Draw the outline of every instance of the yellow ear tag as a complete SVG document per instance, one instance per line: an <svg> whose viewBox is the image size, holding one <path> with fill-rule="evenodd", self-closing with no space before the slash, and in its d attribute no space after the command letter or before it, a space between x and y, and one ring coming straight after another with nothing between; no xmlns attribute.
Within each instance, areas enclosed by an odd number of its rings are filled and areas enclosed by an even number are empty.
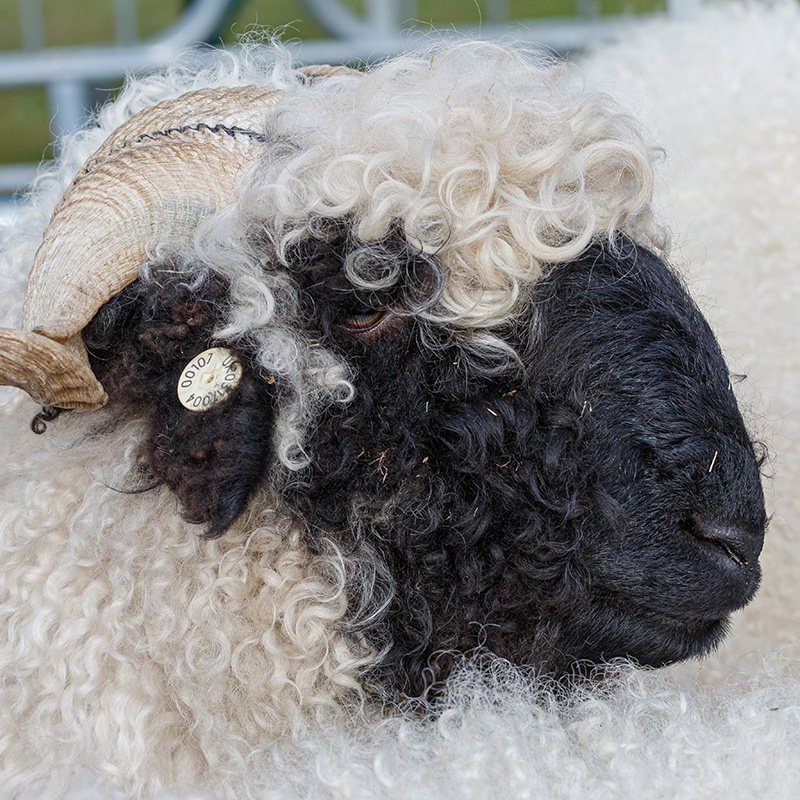
<svg viewBox="0 0 800 800"><path fill-rule="evenodd" d="M216 347L207 350L195 356L182 372L178 383L177 392L179 400L184 407L192 411L202 412L210 409L226 399L239 384L243 373L242 364L228 348Z"/></svg>

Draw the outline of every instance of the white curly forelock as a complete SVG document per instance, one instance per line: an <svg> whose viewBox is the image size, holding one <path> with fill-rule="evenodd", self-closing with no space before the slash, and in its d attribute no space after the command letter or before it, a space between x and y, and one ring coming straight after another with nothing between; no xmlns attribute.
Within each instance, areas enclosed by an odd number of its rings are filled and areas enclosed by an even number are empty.
<svg viewBox="0 0 800 800"><path fill-rule="evenodd" d="M356 237L367 242L379 240L400 224L410 244L439 259L446 279L435 315L466 328L491 328L508 320L519 297L541 275L544 264L576 258L591 240L621 231L659 250L666 241L651 212L652 154L632 119L606 97L577 87L569 67L496 45L471 41L398 57L365 74L340 76L291 92L267 126L274 144L242 195L241 209L275 237L277 253L285 260L292 245L313 233L313 219L352 218Z"/></svg>

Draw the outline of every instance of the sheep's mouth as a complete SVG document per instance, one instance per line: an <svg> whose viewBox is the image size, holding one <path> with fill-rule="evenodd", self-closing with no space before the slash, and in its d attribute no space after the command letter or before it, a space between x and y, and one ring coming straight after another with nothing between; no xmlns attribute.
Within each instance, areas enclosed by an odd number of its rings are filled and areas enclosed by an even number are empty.
<svg viewBox="0 0 800 800"><path fill-rule="evenodd" d="M584 641L585 650L577 654L580 659L589 659L599 664L618 658L628 658L645 667L661 667L690 658L703 656L713 651L721 643L728 631L730 623L727 613L714 618L698 619L664 611L657 611L643 606L619 595L609 595L595 599L592 631L588 631Z"/></svg>
<svg viewBox="0 0 800 800"><path fill-rule="evenodd" d="M708 541L708 546L713 550L715 550L731 561L736 565L740 567L745 568L749 566L749 561L735 549L728 544L722 542Z"/></svg>
<svg viewBox="0 0 800 800"><path fill-rule="evenodd" d="M714 603L718 613L731 612L746 605L756 594L761 580L761 571L759 560L764 538L764 531L735 524L713 521L694 513L679 527L691 552L702 559L708 570L709 579L719 584ZM704 588L701 593L708 595Z"/></svg>

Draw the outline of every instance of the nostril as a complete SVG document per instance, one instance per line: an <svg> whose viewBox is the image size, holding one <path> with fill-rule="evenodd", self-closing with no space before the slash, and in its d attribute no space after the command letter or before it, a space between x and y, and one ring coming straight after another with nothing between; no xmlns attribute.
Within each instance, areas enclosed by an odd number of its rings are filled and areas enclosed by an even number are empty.
<svg viewBox="0 0 800 800"><path fill-rule="evenodd" d="M692 536L706 547L713 548L739 567L752 567L757 563L763 544L763 532L759 531L755 533L739 525L730 523L714 521L694 513L689 519L687 525L687 530Z"/></svg>

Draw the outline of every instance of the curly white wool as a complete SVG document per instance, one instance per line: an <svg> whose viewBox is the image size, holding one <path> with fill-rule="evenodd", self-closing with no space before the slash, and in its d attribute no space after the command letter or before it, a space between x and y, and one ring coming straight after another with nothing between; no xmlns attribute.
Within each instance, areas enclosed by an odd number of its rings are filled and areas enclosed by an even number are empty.
<svg viewBox="0 0 800 800"><path fill-rule="evenodd" d="M603 689L576 693L568 705L557 692L537 684L524 672L496 662L491 671L468 668L452 677L443 715L435 720L400 714L355 730L343 728L325 730L301 744L294 760L266 758L257 792L235 787L241 797L289 800L340 798L384 798L388 800L438 800L442 798L502 798L576 800L592 797L600 800L713 797L747 800L764 797L789 800L795 797L800 774L796 745L800 730L798 685L762 667L758 676L748 680L744 694L686 691L662 673L643 673L622 667ZM770 753L763 762L757 754Z"/></svg>
<svg viewBox="0 0 800 800"><path fill-rule="evenodd" d="M655 223L651 207L653 151L643 140L633 120L609 98L576 86L570 68L499 45L470 42L397 57L360 75L342 75L311 84L292 81L285 62L276 66L270 79L286 96L265 124L272 145L244 181L238 205L212 217L199 227L194 242L197 257L231 280L233 311L221 336L255 342L261 364L293 387L295 401L283 411L275 433L279 459L291 470L309 463L302 442L322 406L349 401L353 391L346 368L328 351L302 335L293 288L271 262L287 262L292 246L311 235L327 236L326 220L350 218L365 251L352 254L347 266L354 284L371 288L386 287L398 281L397 263L381 258L380 240L399 227L412 245L435 257L442 273L441 297L423 298L416 313L453 324L468 357L514 358L492 329L507 322L527 288L540 276L545 263L574 259L592 239L622 230L657 249L665 247L666 233ZM246 51L252 64L261 51L253 47Z"/></svg>
<svg viewBox="0 0 800 800"><path fill-rule="evenodd" d="M254 744L302 732L312 717L335 717L338 699L359 705L358 673L371 654L340 631L347 606L344 590L347 570L334 546L327 544L323 555L311 555L302 543L302 531L262 496L243 520L221 540L207 541L180 519L174 497L164 488L145 496L119 494L135 463L142 427L134 422L92 441L82 420L63 421L35 443L26 425L35 408L20 398L2 418L2 450L0 580L1 666L0 782L36 793L63 765L85 763L96 780L107 781L132 796L149 795L173 784L186 785L203 775L222 776L242 766Z"/></svg>
<svg viewBox="0 0 800 800"><path fill-rule="evenodd" d="M399 225L411 243L439 258L445 277L443 296L433 315L468 328L491 328L506 321L524 288L539 277L544 263L574 259L592 239L620 229L657 248L664 246L664 233L652 220L652 154L633 122L610 98L576 87L569 68L495 44L469 42L398 57L369 71L365 77L341 76L291 94L268 124L268 132L276 143L260 172L254 173L240 204L243 211L271 231L282 258L292 244L313 232L314 219L353 217L360 240L377 241ZM351 263L351 276L371 286L376 282ZM396 277L390 273L381 281L388 284Z"/></svg>
<svg viewBox="0 0 800 800"><path fill-rule="evenodd" d="M157 791L159 772L172 752L184 758L168 768L190 772L198 766L198 740L170 739L170 732L187 733L181 713L155 702L154 680L178 698L166 672L144 659L143 632L162 630L153 605L142 607L138 623L112 632L125 647L112 652L115 672L89 673L90 655L101 653L89 630L81 640L78 618L67 625L73 639L56 637L62 664L48 657L45 636L67 613L52 596L66 572L88 575L94 548L127 564L144 545L153 561L180 575L169 555L221 555L223 551L174 533L166 554L141 530L133 501L102 489L104 476L84 447L54 451L22 429L35 409L25 400L4 409L0 423L1 515L11 513L20 532L0 549L0 559L12 558L17 608L0 605L4 620L15 613L17 625L6 626L15 648L2 651L2 691L18 693L22 706L4 700L0 744L11 746L0 782L0 796L34 798L67 796L74 800L120 800L118 774L133 775L161 798L396 798L419 800L469 797L634 798L653 797L795 798L800 780L800 682L797 649L770 650L777 643L799 640L800 480L800 355L793 332L800 298L797 158L800 126L800 7L778 3L768 8L719 6L686 23L655 22L617 47L601 49L589 66L592 81L631 95L634 108L650 114L668 146L674 166L668 206L684 239L683 253L692 260L693 284L718 299L712 312L726 346L742 355L780 429L774 439L776 477L767 485L773 517L764 555L765 584L719 653L703 665L624 677L609 691L580 696L572 706L561 705L502 670L490 681L462 673L439 723L402 713L380 721L368 716L358 725L328 724L280 750L261 737L245 760L248 741L229 742L230 724L209 730L219 704L202 713L203 692L209 687L214 698L235 685L234 678L181 685L189 707L200 713L203 740L224 778L200 771L192 776L193 789ZM10 321L18 312L26 270L55 200L81 162L123 117L122 105L103 111L104 128L89 132L69 150L64 173L40 180L40 196L7 238L11 256L0 271L0 317ZM130 86L127 112L193 87L196 76L189 69ZM114 706L99 705L102 723L94 727L93 706L81 686L60 698L59 682L73 663L95 691L101 674L118 683ZM109 502L93 526L78 522L66 540L52 530L60 513L76 510L88 485ZM265 62L247 74L226 57L202 79L211 83L246 82L273 69ZM22 713L45 675L38 729ZM51 749L62 713L82 723ZM89 752L96 728L106 734L103 764ZM177 531L173 504L162 496L156 510ZM206 565L196 570L210 588L221 575ZM179 642L170 662L183 664L181 675L192 675ZM142 729L153 744L136 735L136 710L144 708ZM82 617L82 597L74 593L66 606ZM42 535L41 562L33 561L34 540ZM79 547L79 539L88 526L91 545ZM128 707L121 700L128 688L137 699ZM135 660L117 662L118 652L137 654ZM40 492L43 483L54 491L56 500ZM128 538L114 551L113 534ZM86 608L100 607L90 591ZM124 758L107 757L118 746ZM53 790L42 790L45 773Z"/></svg>
<svg viewBox="0 0 800 800"><path fill-rule="evenodd" d="M443 273L442 298L418 311L473 332L462 340L473 354L508 352L490 330L508 320L525 289L540 276L544 263L574 259L592 238L621 230L657 248L665 246L665 233L655 224L651 208L652 155L632 119L607 97L576 87L570 68L506 47L473 41L392 59L363 76L341 76L310 84L299 81L285 52L252 44L236 52L187 54L161 75L131 81L118 99L98 112L96 124L67 140L57 167L39 176L32 203L9 237L5 260L18 269L30 263L53 207L82 164L112 130L146 106L203 86L266 84L285 94L281 106L264 124L274 144L244 182L240 203L211 216L198 229L191 248L182 245L183 256L193 255L232 281L232 314L219 336L254 344L262 367L293 387L293 400L281 413L274 440L279 460L291 470L309 464L303 441L322 407L348 401L354 394L347 370L331 352L303 336L296 322L296 296L284 276L270 269L270 259L285 259L289 246L319 229L319 218L355 218L357 235L372 246L365 261L373 271L360 270L357 253L348 266L356 283L376 285L374 244L399 224L411 243L436 256ZM398 277L388 262L377 284L392 284Z"/></svg>

